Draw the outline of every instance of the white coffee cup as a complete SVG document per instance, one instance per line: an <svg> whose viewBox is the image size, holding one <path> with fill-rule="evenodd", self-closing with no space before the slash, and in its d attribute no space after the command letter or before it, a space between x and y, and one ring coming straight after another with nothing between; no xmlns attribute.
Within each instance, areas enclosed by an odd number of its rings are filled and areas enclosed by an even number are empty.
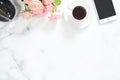
<svg viewBox="0 0 120 80"><path fill-rule="evenodd" d="M73 26L84 27L82 26L86 20L88 16L89 11L88 6L88 4L86 2L78 0L74 1L73 1L69 4L67 9L64 14L65 18L65 20L71 24ZM78 19L73 16L73 12L76 7L80 7L84 9L85 11L85 15L82 19Z"/></svg>

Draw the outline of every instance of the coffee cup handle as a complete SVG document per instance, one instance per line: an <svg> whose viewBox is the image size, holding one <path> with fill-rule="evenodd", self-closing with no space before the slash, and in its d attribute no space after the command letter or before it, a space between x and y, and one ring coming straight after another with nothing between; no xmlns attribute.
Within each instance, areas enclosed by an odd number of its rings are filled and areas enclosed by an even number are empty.
<svg viewBox="0 0 120 80"><path fill-rule="evenodd" d="M67 21L68 21L68 19L72 12L72 9L69 5L63 12L64 20Z"/></svg>

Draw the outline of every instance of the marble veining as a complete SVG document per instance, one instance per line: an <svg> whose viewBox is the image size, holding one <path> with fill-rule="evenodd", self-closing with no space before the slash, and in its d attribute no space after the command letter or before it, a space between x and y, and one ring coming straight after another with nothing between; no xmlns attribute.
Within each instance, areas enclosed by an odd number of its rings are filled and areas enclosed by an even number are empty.
<svg viewBox="0 0 120 80"><path fill-rule="evenodd" d="M2 22L0 22L1 26L0 27L0 74L0 80L120 80L120 43L119 45L120 39L120 26L119 28L120 22L120 16L118 13L118 20L117 20L113 22L102 25L99 24L96 19L96 16L93 16L91 22L85 29L81 29L70 24L69 21L65 21L63 17L59 20L55 22L49 21L44 18L34 18L27 20L25 20L20 17L12 22L9 23L6 27L2 27ZM92 15L96 15L93 7L92 0L85 0L89 3L91 14ZM118 0L113 0L115 4L116 8L116 12L120 12L118 4L120 1ZM65 6L61 6L65 7L68 1L62 1Z"/></svg>

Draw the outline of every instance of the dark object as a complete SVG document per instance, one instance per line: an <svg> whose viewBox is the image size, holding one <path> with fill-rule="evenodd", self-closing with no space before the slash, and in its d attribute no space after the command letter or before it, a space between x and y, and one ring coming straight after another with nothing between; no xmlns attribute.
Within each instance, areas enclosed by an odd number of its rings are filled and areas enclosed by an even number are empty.
<svg viewBox="0 0 120 80"><path fill-rule="evenodd" d="M76 6L73 10L73 12L72 13L74 18L78 20L82 20L84 17L85 19L86 13L85 7L84 9L82 6Z"/></svg>
<svg viewBox="0 0 120 80"><path fill-rule="evenodd" d="M94 0L96 8L98 13L99 19L104 19L110 17L117 15L116 14L112 0Z"/></svg>
<svg viewBox="0 0 120 80"><path fill-rule="evenodd" d="M15 16L15 8L12 3L8 0L0 0L0 20L5 22L10 20L14 18L13 17Z"/></svg>

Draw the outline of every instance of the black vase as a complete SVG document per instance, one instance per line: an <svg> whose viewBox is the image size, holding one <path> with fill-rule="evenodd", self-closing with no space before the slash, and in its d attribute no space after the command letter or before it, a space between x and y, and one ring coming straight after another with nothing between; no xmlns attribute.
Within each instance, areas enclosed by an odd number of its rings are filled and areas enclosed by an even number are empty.
<svg viewBox="0 0 120 80"><path fill-rule="evenodd" d="M7 0L0 0L0 21L6 22L12 20L14 18L16 11L15 7L11 1Z"/></svg>

